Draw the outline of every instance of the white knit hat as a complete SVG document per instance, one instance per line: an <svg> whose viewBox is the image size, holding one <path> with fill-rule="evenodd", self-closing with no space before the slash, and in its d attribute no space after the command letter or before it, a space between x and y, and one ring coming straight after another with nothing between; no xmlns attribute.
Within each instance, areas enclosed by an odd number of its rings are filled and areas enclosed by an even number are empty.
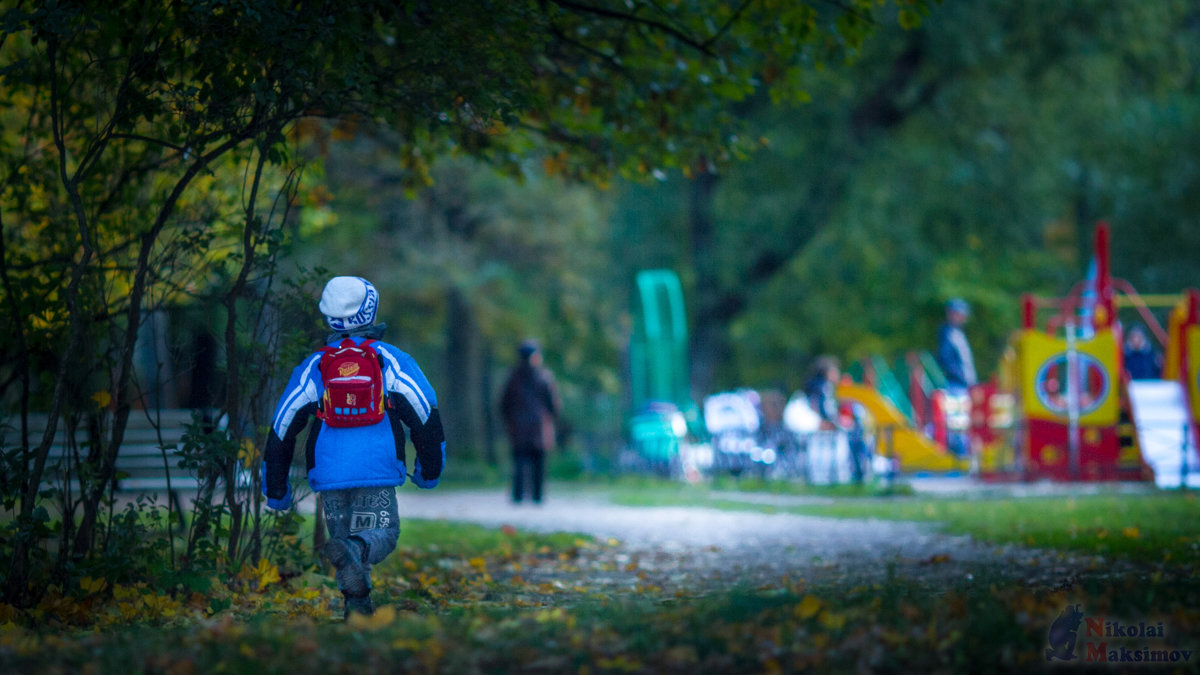
<svg viewBox="0 0 1200 675"><path fill-rule="evenodd" d="M347 331L374 324L378 302L378 294L376 288L368 281L360 277L340 276L331 279L324 288L318 308L326 317L328 323L336 331Z"/></svg>

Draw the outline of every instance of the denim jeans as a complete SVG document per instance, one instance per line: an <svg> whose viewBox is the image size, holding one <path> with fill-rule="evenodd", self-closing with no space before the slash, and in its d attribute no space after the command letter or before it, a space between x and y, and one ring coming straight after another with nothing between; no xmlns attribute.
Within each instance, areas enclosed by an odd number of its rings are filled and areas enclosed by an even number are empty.
<svg viewBox="0 0 1200 675"><path fill-rule="evenodd" d="M321 493L323 509L330 540L358 536L367 548L367 564L372 565L381 562L395 549L400 531L397 501L394 487L371 487L325 491Z"/></svg>

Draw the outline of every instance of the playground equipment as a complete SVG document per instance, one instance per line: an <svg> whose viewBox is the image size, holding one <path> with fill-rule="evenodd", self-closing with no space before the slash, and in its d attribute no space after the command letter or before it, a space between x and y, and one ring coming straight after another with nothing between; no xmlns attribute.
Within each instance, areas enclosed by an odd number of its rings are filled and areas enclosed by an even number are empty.
<svg viewBox="0 0 1200 675"><path fill-rule="evenodd" d="M1022 298L1022 328L1012 335L996 379L972 387L967 395L950 395L935 360L926 352L912 352L893 369L879 356L866 360L856 381L838 385L837 398L863 406L871 414L874 451L889 473L974 473L986 480L1050 480L1065 481L1154 480L1157 485L1200 487L1200 290L1171 295L1142 296L1127 282L1110 276L1108 228L1103 222L1096 227L1095 256L1088 277L1063 298L1041 298L1028 294ZM629 421L630 442L637 455L664 472L693 478L706 469L740 471L752 466L782 477L814 477L811 441L821 435L806 401L794 396L775 424L795 443L787 447L765 441L748 414L734 416L732 398L709 397L703 418L689 397L686 324L679 278L668 270L650 270L638 274L634 327L630 348L633 413ZM1136 311L1166 352L1160 380L1131 380L1123 365L1121 310ZM961 456L947 450L952 433L970 437L970 450ZM1166 329L1161 326L1151 308L1170 309ZM845 452L826 453L836 459Z"/></svg>
<svg viewBox="0 0 1200 675"><path fill-rule="evenodd" d="M1197 421L1200 417L1200 293L1193 289L1178 295L1141 296L1128 282L1111 276L1109 264L1109 229L1103 222L1096 227L1095 254L1089 275L1064 298L1023 297L1023 328L1013 334L997 378L971 388L968 396L949 396L940 370L928 352L913 352L893 369L880 356L864 360L856 383L841 384L838 397L865 405L875 419L878 453L892 459L904 473L975 471L986 480L1154 480L1158 486L1200 486ZM1123 367L1121 310L1135 310L1166 351L1161 380L1131 380ZM965 431L971 439L971 456L960 458L947 451L948 435ZM1151 308L1170 308L1168 327L1163 330ZM1042 309L1050 315L1039 329L1037 316Z"/></svg>
<svg viewBox="0 0 1200 675"><path fill-rule="evenodd" d="M690 400L687 357L688 337L681 285L676 274L669 270L645 270L637 275L636 282L634 323L630 344L630 362L632 407L633 413L628 422L629 438L635 452L661 472L667 472L678 455L681 442L688 432L690 418L694 421L697 416L695 404Z"/></svg>
<svg viewBox="0 0 1200 675"><path fill-rule="evenodd" d="M1002 367L1016 400L1017 421L1010 442L1013 452L1007 461L989 463L982 474L986 478L1050 479L1059 481L1152 479L1160 486L1200 486L1200 458L1197 454L1196 422L1200 412L1197 372L1200 361L1200 293L1192 289L1183 295L1140 297L1128 282L1112 277L1109 270L1109 229L1103 222L1096 227L1094 273L1064 298L1023 297L1023 327L1010 340L1011 349ZM1167 357L1162 380L1131 381L1122 366L1122 327L1116 312L1122 308L1133 308L1166 348ZM1163 330L1151 311L1151 306L1172 307L1168 330ZM1042 329L1038 328L1038 310L1054 310Z"/></svg>
<svg viewBox="0 0 1200 675"><path fill-rule="evenodd" d="M964 470L965 462L947 451L944 444L940 444L914 424L910 418L902 413L899 407L877 389L867 384L855 383L842 383L837 388L837 398L852 400L864 406L872 417L877 435L876 452L897 461L901 472L935 472L942 473Z"/></svg>
<svg viewBox="0 0 1200 675"><path fill-rule="evenodd" d="M902 365L892 368L882 357L874 356L865 360L855 368L857 381L843 381L837 388L837 398L862 404L872 416L875 435L875 452L895 465L892 469L898 472L947 474L962 473L970 470L970 458L957 456L947 449L948 434L955 432L971 433L982 447L994 443L990 429L979 428L972 420L981 419L1003 425L1003 416L984 410L1004 405L1003 397L993 396L994 388L980 387L972 392L973 397L950 395L945 388L945 377L929 352L915 351L907 355Z"/></svg>

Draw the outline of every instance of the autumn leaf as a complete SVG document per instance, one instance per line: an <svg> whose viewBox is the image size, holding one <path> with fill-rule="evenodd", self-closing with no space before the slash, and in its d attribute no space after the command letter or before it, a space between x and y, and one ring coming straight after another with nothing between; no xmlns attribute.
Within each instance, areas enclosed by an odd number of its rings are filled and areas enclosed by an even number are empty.
<svg viewBox="0 0 1200 675"><path fill-rule="evenodd" d="M846 616L843 614L835 613L829 610L827 610L821 613L820 620L821 624L828 630L833 631L840 630L846 623Z"/></svg>
<svg viewBox="0 0 1200 675"><path fill-rule="evenodd" d="M796 606L794 612L797 618L804 620L808 619L817 614L821 607L821 603L819 599L812 595L806 595Z"/></svg>
<svg viewBox="0 0 1200 675"><path fill-rule="evenodd" d="M169 596L153 594L146 594L142 596L143 605L151 617L174 617L180 608L180 604Z"/></svg>
<svg viewBox="0 0 1200 675"><path fill-rule="evenodd" d="M249 469L257 456L257 452L253 440L249 438L244 438L240 445L238 453L238 460L242 463L243 467Z"/></svg>
<svg viewBox="0 0 1200 675"><path fill-rule="evenodd" d="M380 608L369 616L357 613L351 614L347 621L347 625L353 629L363 631L375 631L389 626L396 621L396 611L394 607L388 605Z"/></svg>
<svg viewBox="0 0 1200 675"><path fill-rule="evenodd" d="M101 390L94 393L91 397L92 400L96 402L98 408L102 409L108 407L112 401L111 394L106 390Z"/></svg>
<svg viewBox="0 0 1200 675"><path fill-rule="evenodd" d="M107 580L100 578L94 578L87 576L80 580L80 588L88 595L95 595L101 593L108 585Z"/></svg>
<svg viewBox="0 0 1200 675"><path fill-rule="evenodd" d="M257 582L257 588L260 590L272 583L277 583L281 581L281 577L277 566L271 563L265 558L261 558L255 568L244 564L242 570L238 573L238 577L248 581Z"/></svg>

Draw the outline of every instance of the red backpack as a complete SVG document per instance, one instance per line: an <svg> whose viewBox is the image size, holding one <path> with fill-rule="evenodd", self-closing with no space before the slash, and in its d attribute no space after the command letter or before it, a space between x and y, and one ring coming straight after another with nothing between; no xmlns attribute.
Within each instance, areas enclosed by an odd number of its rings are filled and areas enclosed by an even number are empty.
<svg viewBox="0 0 1200 675"><path fill-rule="evenodd" d="M355 427L376 424L384 419L385 393L380 356L371 346L374 340L366 340L358 346L349 338L345 338L338 346L324 346L319 366L325 388L323 400L316 416L332 427Z"/></svg>

